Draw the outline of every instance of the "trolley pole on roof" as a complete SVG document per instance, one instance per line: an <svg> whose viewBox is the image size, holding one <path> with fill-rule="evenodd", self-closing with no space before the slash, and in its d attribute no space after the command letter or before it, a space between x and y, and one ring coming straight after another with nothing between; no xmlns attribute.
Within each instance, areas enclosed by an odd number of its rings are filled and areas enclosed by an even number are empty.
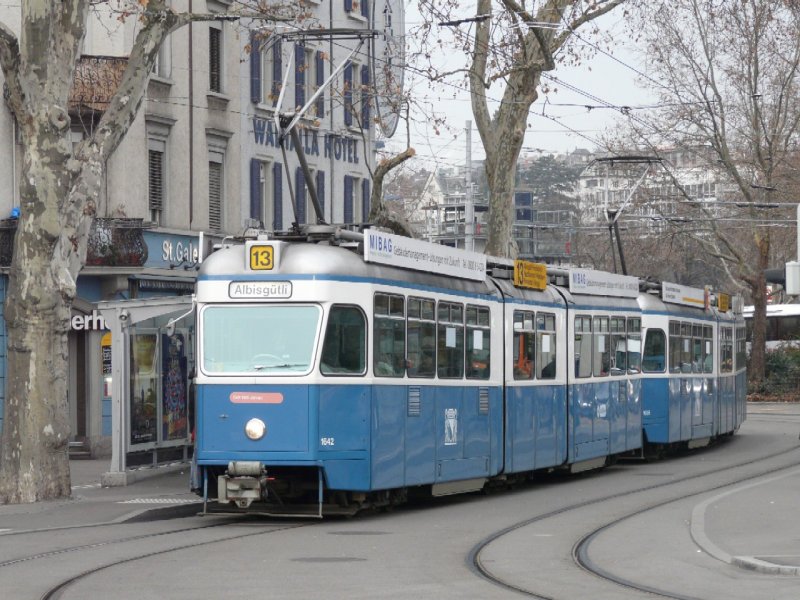
<svg viewBox="0 0 800 600"><path fill-rule="evenodd" d="M296 129L296 125L318 98L344 68L353 56L361 50L366 40L373 38L379 33L373 30L343 29L310 29L280 34L281 39L292 41L309 39L320 39L357 40L358 44L348 55L330 74L326 80L306 102L304 106L294 112L280 112L292 69L297 67L294 63L294 52L290 53L290 57L276 105L275 122L279 134L280 146L285 156L286 138L291 137L298 158L317 218L317 224L325 224L323 210L318 198L316 186L306 159L305 154ZM294 190L291 184L291 174L286 160L284 158L284 166L287 176L295 219L295 224L299 230L297 200L300 190Z"/></svg>

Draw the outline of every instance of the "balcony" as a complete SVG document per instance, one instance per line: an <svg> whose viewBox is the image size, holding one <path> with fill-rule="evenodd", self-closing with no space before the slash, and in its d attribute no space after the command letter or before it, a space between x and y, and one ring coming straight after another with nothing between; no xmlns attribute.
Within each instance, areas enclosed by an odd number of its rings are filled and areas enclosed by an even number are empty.
<svg viewBox="0 0 800 600"><path fill-rule="evenodd" d="M148 252L143 233L146 228L142 219L122 218L94 218L89 235L86 262L86 266L119 267L141 267L147 262ZM10 267L18 219L2 219L0 223L0 267Z"/></svg>
<svg viewBox="0 0 800 600"><path fill-rule="evenodd" d="M128 59L124 57L94 56L82 56L78 62L74 76L73 85L69 99L69 113L75 116L101 113L105 111L116 93L127 65Z"/></svg>

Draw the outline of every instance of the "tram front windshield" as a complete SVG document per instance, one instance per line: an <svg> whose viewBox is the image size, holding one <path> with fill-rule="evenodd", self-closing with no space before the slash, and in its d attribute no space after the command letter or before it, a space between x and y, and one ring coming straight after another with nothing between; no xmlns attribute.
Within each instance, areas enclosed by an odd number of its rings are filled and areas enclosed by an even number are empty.
<svg viewBox="0 0 800 600"><path fill-rule="evenodd" d="M202 313L202 363L204 372L211 374L250 373L269 375L303 374L310 371L322 313L320 307L312 305L296 306L272 305L248 306L228 306L207 306Z"/></svg>

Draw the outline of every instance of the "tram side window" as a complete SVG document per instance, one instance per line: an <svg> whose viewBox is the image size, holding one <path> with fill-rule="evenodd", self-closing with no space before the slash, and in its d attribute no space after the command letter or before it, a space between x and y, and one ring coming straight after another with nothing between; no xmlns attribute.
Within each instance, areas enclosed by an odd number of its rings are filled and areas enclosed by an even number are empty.
<svg viewBox="0 0 800 600"><path fill-rule="evenodd" d="M594 342L593 365L593 374L596 376L608 376L610 369L610 359L611 351L609 329L609 317L595 317L593 334Z"/></svg>
<svg viewBox="0 0 800 600"><path fill-rule="evenodd" d="M379 377L402 377L405 372L405 298L399 295L387 294L376 294L374 298L374 322L373 373Z"/></svg>
<svg viewBox="0 0 800 600"><path fill-rule="evenodd" d="M648 329L646 333L642 359L642 371L646 373L662 373L665 369L666 343L666 337L664 331L660 329Z"/></svg>
<svg viewBox="0 0 800 600"><path fill-rule="evenodd" d="M685 373L691 372L692 368L692 344L691 340L692 332L692 327L690 323L680 323L680 336L681 340L680 349L680 372Z"/></svg>
<svg viewBox="0 0 800 600"><path fill-rule="evenodd" d="M466 378L471 379L488 379L490 371L490 312L488 307L468 306L466 308Z"/></svg>
<svg viewBox="0 0 800 600"><path fill-rule="evenodd" d="M703 371L703 326L697 324L692 325L691 368L692 372L699 373Z"/></svg>
<svg viewBox="0 0 800 600"><path fill-rule="evenodd" d="M703 373L713 373L713 328L710 326L703 326Z"/></svg>
<svg viewBox="0 0 800 600"><path fill-rule="evenodd" d="M360 309L354 306L335 305L330 309L324 342L320 370L323 375L364 375L366 368L366 323L364 315Z"/></svg>
<svg viewBox="0 0 800 600"><path fill-rule="evenodd" d="M735 367L736 371L746 368L746 330L744 326L737 326L736 331L736 358Z"/></svg>
<svg viewBox="0 0 800 600"><path fill-rule="evenodd" d="M536 321L536 358L535 362L537 367L536 372L538 379L554 379L556 376L556 340L555 315L551 314L538 313Z"/></svg>
<svg viewBox="0 0 800 600"><path fill-rule="evenodd" d="M610 371L611 375L622 375L626 374L627 368L627 341L626 322L625 318L619 317L612 317L610 321L611 340Z"/></svg>
<svg viewBox="0 0 800 600"><path fill-rule="evenodd" d="M669 373L677 373L681 372L681 324L677 321L669 321Z"/></svg>
<svg viewBox="0 0 800 600"><path fill-rule="evenodd" d="M408 299L407 345L408 369L408 377L415 377L434 378L436 369L436 336L435 301L413 297Z"/></svg>
<svg viewBox="0 0 800 600"><path fill-rule="evenodd" d="M575 323L574 343L575 349L575 376L583 378L592 376L592 346L591 317L585 316L575 316Z"/></svg>
<svg viewBox="0 0 800 600"><path fill-rule="evenodd" d="M535 362L534 347L535 342L534 321L535 313L527 311L515 311L513 327L514 328L513 343L513 376L515 380L529 380L533 379Z"/></svg>
<svg viewBox="0 0 800 600"><path fill-rule="evenodd" d="M444 302L440 302L438 306L437 319L438 323L437 334L437 373L440 378L462 378L464 373L464 309L462 304Z"/></svg>
<svg viewBox="0 0 800 600"><path fill-rule="evenodd" d="M641 341L641 319L637 318L629 318L627 321L627 365L628 373L635 374L641 371L642 354Z"/></svg>
<svg viewBox="0 0 800 600"><path fill-rule="evenodd" d="M733 370L733 333L731 328L727 327L720 327L720 372L725 373L731 373Z"/></svg>

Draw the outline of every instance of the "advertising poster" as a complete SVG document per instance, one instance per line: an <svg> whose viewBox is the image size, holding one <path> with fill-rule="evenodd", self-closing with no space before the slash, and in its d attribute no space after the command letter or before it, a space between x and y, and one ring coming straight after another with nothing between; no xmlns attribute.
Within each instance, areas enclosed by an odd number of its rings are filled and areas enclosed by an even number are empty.
<svg viewBox="0 0 800 600"><path fill-rule="evenodd" d="M162 392L162 441L187 439L188 429L187 407L188 403L187 392L187 360L185 350L185 340L183 334L177 333L172 336L162 335L161 353L163 381Z"/></svg>
<svg viewBox="0 0 800 600"><path fill-rule="evenodd" d="M155 442L157 434L157 400L158 376L156 359L157 345L157 335L153 333L131 335L131 354L132 358L131 379L131 436L130 441L131 445Z"/></svg>

